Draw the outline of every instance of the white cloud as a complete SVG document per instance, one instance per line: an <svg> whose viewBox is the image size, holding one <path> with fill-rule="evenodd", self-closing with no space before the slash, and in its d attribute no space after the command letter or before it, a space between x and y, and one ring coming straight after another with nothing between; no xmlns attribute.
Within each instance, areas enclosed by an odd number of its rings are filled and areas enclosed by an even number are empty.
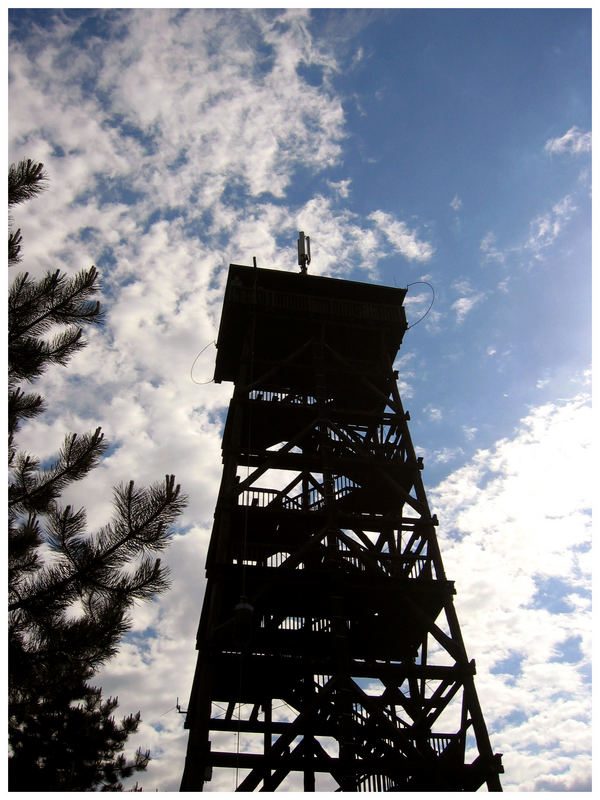
<svg viewBox="0 0 600 800"><path fill-rule="evenodd" d="M456 194L450 203L450 207L457 213L462 206L462 201L458 196Z"/></svg>
<svg viewBox="0 0 600 800"><path fill-rule="evenodd" d="M545 150L550 153L569 153L575 155L591 151L592 141L592 136L591 132L585 132L580 130L577 126L573 126L561 137L552 138L547 140L544 146Z"/></svg>
<svg viewBox="0 0 600 800"><path fill-rule="evenodd" d="M533 253L536 260L541 260L543 251L552 246L578 209L571 194L567 194L551 206L550 210L536 216L529 221L529 236L521 243L509 248L499 248L496 244L496 236L492 231L488 232L481 241L480 246L484 263L493 262L500 265L505 265L510 254L522 254L529 251ZM500 291L508 292L509 276L497 285Z"/></svg>
<svg viewBox="0 0 600 800"><path fill-rule="evenodd" d="M566 195L552 207L551 211L537 217L530 222L530 234L525 246L539 255L540 251L552 245L565 225L570 219L573 213L577 210L570 195Z"/></svg>
<svg viewBox="0 0 600 800"><path fill-rule="evenodd" d="M445 447L431 451L427 456L427 458L431 458L434 463L442 464L446 464L456 459L464 454L463 448L459 447L449 448L451 447Z"/></svg>
<svg viewBox="0 0 600 800"><path fill-rule="evenodd" d="M415 378L416 372L409 367L415 356L415 352L403 352L394 362L393 369L398 371L398 378L397 383L401 397L407 400L414 396L414 389L410 380Z"/></svg>
<svg viewBox="0 0 600 800"><path fill-rule="evenodd" d="M586 186L589 184L590 178L590 170L587 168L583 168L579 173L577 179L578 183L583 184Z"/></svg>
<svg viewBox="0 0 600 800"><path fill-rule="evenodd" d="M591 387L592 381L592 369L586 369L575 375L570 379L571 382L579 387Z"/></svg>
<svg viewBox="0 0 600 800"><path fill-rule="evenodd" d="M345 179L347 180L333 181L328 181L328 185L335 191L340 198L345 199L349 198L351 179Z"/></svg>
<svg viewBox="0 0 600 800"><path fill-rule="evenodd" d="M395 251L399 253L409 260L426 261L431 259L435 251L431 244L419 239L416 231L409 229L406 223L397 220L390 214L379 210L369 214L369 219L373 220L378 228L392 245Z"/></svg>
<svg viewBox="0 0 600 800"><path fill-rule="evenodd" d="M452 284L452 289L462 294L473 294L474 290L472 287L468 278L463 278L455 280Z"/></svg>
<svg viewBox="0 0 600 800"><path fill-rule="evenodd" d="M105 203L98 212L98 181L105 180L109 164L113 181L139 194L134 213L138 219L170 204L188 219L205 211L212 215L224 193L232 193L231 199L268 193L280 198L289 187L293 171L299 164L318 171L340 158L344 118L340 100L325 89L304 83L295 69L304 60L326 72L334 67L331 57L312 45L307 53L307 37L302 15L281 15L270 24L263 13L232 11L236 24L224 25L222 13L206 11L185 14L164 10L138 11L132 16L122 15L129 35L109 40L102 49L89 46L87 71L111 103L106 109L95 96L82 93L80 66L67 56L69 25L62 34L39 31L39 50L24 51L14 42L11 54L11 75L15 91L27 97L28 102L11 104L12 159L17 161L25 153L43 159L52 180L53 201L41 197L36 209L42 231L54 231L57 242L76 229L75 213L80 224L96 224L104 242L127 221L111 219ZM53 212L61 200L69 202L82 191L90 195L85 207L70 208L66 219L57 219ZM258 51L247 46L250 35L271 49L271 67L261 77ZM60 80L39 63L47 60L61 63ZM66 154L62 159L53 155L49 142L60 143ZM24 238L33 244L36 231L23 230ZM133 208L120 206L130 219ZM148 152L143 145L144 137L151 144Z"/></svg>
<svg viewBox="0 0 600 800"><path fill-rule="evenodd" d="M441 324L443 316L441 312L431 309L424 320L424 324L426 329L431 333L436 334L440 332L442 328Z"/></svg>
<svg viewBox="0 0 600 800"><path fill-rule="evenodd" d="M449 307L456 312L456 321L459 325L463 322L468 313L479 303L484 299L485 295L481 292L470 295L466 297L460 297Z"/></svg>
<svg viewBox="0 0 600 800"><path fill-rule="evenodd" d="M357 50L353 57L352 62L352 67L357 66L365 57L364 50L361 45Z"/></svg>
<svg viewBox="0 0 600 800"><path fill-rule="evenodd" d="M456 280L452 285L453 289L462 295L451 305L451 309L456 312L456 320L457 324L461 324L472 309L486 297L485 293L475 291L468 280L461 280Z"/></svg>
<svg viewBox="0 0 600 800"><path fill-rule="evenodd" d="M484 254L485 261L494 261L501 264L505 261L505 254L497 248L495 244L496 240L496 236L493 232L489 232L482 240L480 244L480 249Z"/></svg>
<svg viewBox="0 0 600 800"><path fill-rule="evenodd" d="M463 424L462 429L466 439L470 441L473 440L478 431L478 428L474 426L470 427Z"/></svg>
<svg viewBox="0 0 600 800"><path fill-rule="evenodd" d="M407 294L403 304L406 308L410 310L414 307L420 310L422 306L428 307L424 304L431 302L431 293L423 292L418 293L420 294L413 295Z"/></svg>
<svg viewBox="0 0 600 800"><path fill-rule="evenodd" d="M565 791L573 782L589 780L590 758L589 688L584 678L591 662L590 583L591 565L589 508L593 491L590 441L591 411L587 394L547 404L531 410L513 437L500 440L492 448L483 451L428 493L430 502L440 519L440 545L448 576L456 581L458 613L467 645L478 664L477 687L494 749L503 752L506 769L504 788L525 791L542 790L544 780ZM562 607L548 606L540 589L548 580L563 588ZM562 644L574 637L579 641L578 654L569 659L561 658ZM498 672L499 664L513 654L520 660L520 668ZM580 756L561 759L564 737L571 736L570 751Z"/></svg>
<svg viewBox="0 0 600 800"><path fill-rule="evenodd" d="M481 300L481 296L474 296L470 297L459 297L451 306L452 310L456 312L456 320L459 324L464 321L465 318L471 309Z"/></svg>
<svg viewBox="0 0 600 800"><path fill-rule="evenodd" d="M438 408L429 405L425 407L424 412L428 415L429 419L436 421L440 421L443 416L442 411Z"/></svg>

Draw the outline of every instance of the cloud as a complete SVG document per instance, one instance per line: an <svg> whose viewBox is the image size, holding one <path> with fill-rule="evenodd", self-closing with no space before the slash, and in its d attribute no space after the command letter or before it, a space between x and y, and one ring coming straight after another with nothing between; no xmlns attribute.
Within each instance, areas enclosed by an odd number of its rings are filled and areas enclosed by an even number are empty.
<svg viewBox="0 0 600 800"><path fill-rule="evenodd" d="M462 429L466 439L472 441L477 433L478 432L478 428L474 426L470 427L466 425L462 425Z"/></svg>
<svg viewBox="0 0 600 800"><path fill-rule="evenodd" d="M227 198L227 205L242 206L244 200L266 194L282 198L298 165L317 171L336 163L340 157L344 118L340 100L323 86L316 87L303 81L297 69L302 62L326 73L336 66L329 55L315 44L308 49L303 15L282 14L270 21L267 15L250 11L231 11L228 25L224 25L222 12L181 13L167 10L140 10L132 14L118 12L115 18L127 34L111 38L101 49L91 44L85 52L85 74L94 91L82 92L80 59L68 57L69 39L77 25L57 22L46 30L40 29L27 51L15 41L11 53L11 89L28 97L28 103L17 104L11 122L14 159L26 153L44 160L52 181L54 208L59 200L57 190L68 201L85 194L89 220L100 220L99 236L112 229L118 239L124 220L109 220L118 190L129 202L121 203L121 211L131 212L134 199L138 219L169 206L191 223L190 215L215 214L215 205ZM59 223L56 238L73 226L73 208L64 226ZM247 46L252 38L270 54L261 60L260 49ZM110 203L106 190L106 165L110 165ZM65 156L56 156L50 142L60 143ZM59 73L46 70L46 62L62 65ZM53 228L46 217L46 231Z"/></svg>
<svg viewBox="0 0 600 800"><path fill-rule="evenodd" d="M494 749L504 753L506 789L534 791L551 784L555 790L568 790L572 784L590 779L590 699L588 677L591 660L591 535L589 507L592 494L590 395L580 394L570 399L548 403L532 409L513 436L477 453L474 458L429 492L430 504L440 519L440 545L448 576L456 581L458 613L467 646L478 663L477 687ZM555 605L556 592L545 594L539 588L552 579L563 585L561 606ZM517 657L518 669L501 666L508 659ZM563 743L569 741L569 756L564 755Z"/></svg>
<svg viewBox="0 0 600 800"><path fill-rule="evenodd" d="M457 213L462 206L462 201L458 196L456 194L450 203L450 207Z"/></svg>
<svg viewBox="0 0 600 800"><path fill-rule="evenodd" d="M591 132L585 132L580 130L577 126L572 126L562 137L552 138L547 140L544 146L545 151L552 154L557 153L568 153L575 155L591 151L592 141L592 137Z"/></svg>
<svg viewBox="0 0 600 800"><path fill-rule="evenodd" d="M428 416L430 420L440 421L443 416L442 411L438 408L434 407L430 405L427 405L424 410L424 411Z"/></svg>
<svg viewBox="0 0 600 800"><path fill-rule="evenodd" d="M496 238L495 234L493 232L489 232L482 240L480 244L480 249L484 254L484 258L485 262L494 261L501 264L505 262L505 255L495 246Z"/></svg>
<svg viewBox="0 0 600 800"><path fill-rule="evenodd" d="M406 400L411 399L414 395L414 390L413 386L409 381L417 376L414 369L410 368L410 364L415 359L415 352L403 352L394 360L393 369L398 371L398 376L397 383L400 394Z"/></svg>
<svg viewBox="0 0 600 800"><path fill-rule="evenodd" d="M456 312L456 320L457 324L461 324L464 320L469 312L480 302L486 297L485 293L475 291L468 280L457 280L452 284L452 288L457 291L462 295L451 305L451 309Z"/></svg>
<svg viewBox="0 0 600 800"><path fill-rule="evenodd" d="M396 220L392 215L382 211L376 211L371 213L369 217L392 245L395 251L409 260L428 261L432 258L435 251L431 244L419 239L416 231L409 229L405 222Z"/></svg>
<svg viewBox="0 0 600 800"><path fill-rule="evenodd" d="M570 382L578 387L583 387L590 388L592 381L592 373L591 369L585 369L580 372L574 375L570 378Z"/></svg>
<svg viewBox="0 0 600 800"><path fill-rule="evenodd" d="M352 68L356 67L365 57L364 50L362 46L360 46L355 53L352 60Z"/></svg>
<svg viewBox="0 0 600 800"><path fill-rule="evenodd" d="M553 204L550 210L536 216L530 220L528 237L520 243L509 248L500 249L496 245L496 236L491 230L482 239L480 245L484 263L494 262L500 265L506 265L510 254L516 254L533 253L535 260L540 261L543 257L543 251L551 247L565 228L578 208L573 199L573 195L569 193ZM507 291L509 278L507 278L498 285L498 290Z"/></svg>
<svg viewBox="0 0 600 800"><path fill-rule="evenodd" d="M433 450L427 456L428 460L430 458L435 464L446 464L457 459L461 456L464 456L464 450L460 447L450 448L452 447L444 447L444 448Z"/></svg>
<svg viewBox="0 0 600 800"><path fill-rule="evenodd" d="M465 297L461 297L453 303L451 307L456 313L456 320L458 324L462 323L467 315L478 302L483 298L482 294Z"/></svg>
<svg viewBox="0 0 600 800"><path fill-rule="evenodd" d="M571 195L567 195L553 205L551 212L538 216L531 221L529 227L530 233L524 248L531 250L539 257L540 251L552 245L572 215L577 209L573 202Z"/></svg>
<svg viewBox="0 0 600 800"><path fill-rule="evenodd" d="M327 181L328 185L335 191L340 198L345 199L349 198L351 179L345 179L347 180L333 181Z"/></svg>

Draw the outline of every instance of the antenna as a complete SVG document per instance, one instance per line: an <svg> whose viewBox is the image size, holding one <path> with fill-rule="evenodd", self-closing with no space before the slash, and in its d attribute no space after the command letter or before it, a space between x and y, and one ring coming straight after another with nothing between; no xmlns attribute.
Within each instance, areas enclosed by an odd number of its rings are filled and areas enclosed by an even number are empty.
<svg viewBox="0 0 600 800"><path fill-rule="evenodd" d="M310 240L310 236L305 236L304 231L300 231L298 241L298 263L301 268L301 274L307 274L307 265L311 263Z"/></svg>

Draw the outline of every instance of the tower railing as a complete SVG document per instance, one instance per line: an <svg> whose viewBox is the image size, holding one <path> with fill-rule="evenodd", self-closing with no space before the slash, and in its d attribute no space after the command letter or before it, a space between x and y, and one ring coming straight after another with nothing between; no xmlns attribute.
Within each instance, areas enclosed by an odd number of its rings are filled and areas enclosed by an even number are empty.
<svg viewBox="0 0 600 800"><path fill-rule="evenodd" d="M396 305L380 303L356 302L334 298L326 298L304 294L277 291L258 288L230 285L228 302L248 307L256 304L261 310L308 315L313 314L364 321L392 323L402 323L404 319L404 311L402 305Z"/></svg>

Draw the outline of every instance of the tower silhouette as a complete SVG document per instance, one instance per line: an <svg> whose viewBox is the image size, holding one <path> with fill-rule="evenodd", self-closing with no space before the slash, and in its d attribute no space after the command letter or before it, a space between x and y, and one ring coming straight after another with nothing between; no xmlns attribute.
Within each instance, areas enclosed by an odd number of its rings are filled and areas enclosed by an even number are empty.
<svg viewBox="0 0 600 800"><path fill-rule="evenodd" d="M407 290L309 275L301 251L301 274L230 264L218 340L215 380L235 382L223 437L223 473L207 560L207 585L197 638L198 661L186 718L189 740L181 791L198 790L224 773L229 783L214 783L215 790L262 791L281 789L363 791L473 791L484 785L500 792L501 755L493 755L474 684L475 666L467 657L453 603L454 584L446 578L436 536L437 517L431 515L421 477L422 460L415 455L393 365L407 326L403 303Z"/></svg>

